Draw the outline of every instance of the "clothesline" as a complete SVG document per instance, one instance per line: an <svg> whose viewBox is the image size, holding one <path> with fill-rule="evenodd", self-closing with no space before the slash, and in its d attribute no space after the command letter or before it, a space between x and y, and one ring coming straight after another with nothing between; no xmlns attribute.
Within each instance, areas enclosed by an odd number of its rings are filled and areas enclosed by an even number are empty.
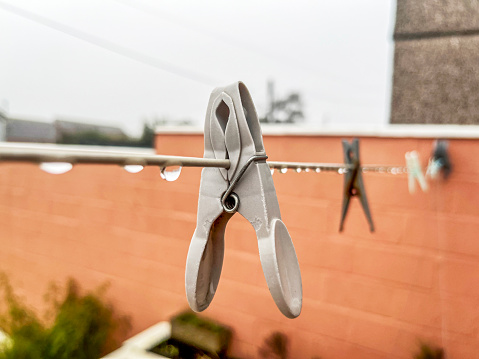
<svg viewBox="0 0 479 359"><path fill-rule="evenodd" d="M5 162L32 162L37 163L64 162L74 164L114 164L122 166L131 165L149 166L170 167L176 166L187 167L206 167L229 168L230 164L229 160L176 156L155 155L141 154L129 152L111 152L96 150L47 149L43 148L27 147L4 146L0 145L0 161ZM277 170L284 173L290 170L298 172L315 172L332 171L342 174L355 167L353 165L337 163L320 163L269 161L267 163L272 170ZM368 172L388 173L393 174L408 173L407 167L403 166L375 165L365 165L360 167L363 173Z"/></svg>
<svg viewBox="0 0 479 359"><path fill-rule="evenodd" d="M229 160L221 160L197 158L193 157L170 156L141 154L129 152L111 152L95 150L46 149L42 148L26 147L6 147L0 146L0 161L23 162L34 162L38 163L49 162L67 162L73 164L106 164L129 165L154 166L167 167L171 166L194 167L213 167L228 168L230 164Z"/></svg>
<svg viewBox="0 0 479 359"><path fill-rule="evenodd" d="M319 173L325 171L330 171L337 172L340 174L346 173L350 170L354 168L354 165L349 164L331 163L316 163L294 162L268 161L268 164L271 169L276 169L281 172L284 172L289 169L293 170L299 173L302 172L315 172ZM406 173L408 172L408 168L404 166L376 165L365 165L360 167L363 173L371 172L395 174Z"/></svg>

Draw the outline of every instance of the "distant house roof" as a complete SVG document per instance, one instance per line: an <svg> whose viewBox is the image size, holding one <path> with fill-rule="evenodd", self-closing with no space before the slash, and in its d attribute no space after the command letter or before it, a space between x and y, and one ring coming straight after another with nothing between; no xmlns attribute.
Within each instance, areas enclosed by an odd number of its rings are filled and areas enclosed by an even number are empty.
<svg viewBox="0 0 479 359"><path fill-rule="evenodd" d="M71 121L63 120L55 120L54 123L58 136L80 133L85 132L98 132L111 138L123 138L127 137L125 133L118 127L92 124Z"/></svg>
<svg viewBox="0 0 479 359"><path fill-rule="evenodd" d="M48 123L35 121L8 118L6 125L6 141L11 142L26 142L49 143L56 143L56 130L52 123Z"/></svg>
<svg viewBox="0 0 479 359"><path fill-rule="evenodd" d="M20 119L11 118L6 117L6 133L5 140L9 142L24 142L47 143L55 143L65 135L69 135L87 132L95 132L100 133L113 140L122 140L128 137L120 128L112 126L107 126L92 124L63 120L56 120L52 123ZM2 119L0 118L0 124Z"/></svg>

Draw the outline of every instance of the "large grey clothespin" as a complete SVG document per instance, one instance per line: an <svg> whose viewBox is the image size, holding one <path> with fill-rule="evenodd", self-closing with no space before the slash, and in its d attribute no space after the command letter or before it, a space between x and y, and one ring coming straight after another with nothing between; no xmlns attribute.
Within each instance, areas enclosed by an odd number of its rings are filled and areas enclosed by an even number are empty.
<svg viewBox="0 0 479 359"><path fill-rule="evenodd" d="M186 293L190 307L197 312L207 308L213 299L220 277L223 261L225 228L229 220L237 211L250 222L256 231L262 268L270 291L277 306L284 315L290 318L298 317L302 306L302 286L299 266L291 238L282 220L270 169L266 161L267 156L264 149L261 130L255 108L246 86L239 82L223 88L217 88L212 92L207 111L204 136L205 140L205 158L222 159L229 159L231 163L230 168L206 168L202 170L198 208L197 225L190 244L186 266Z"/></svg>

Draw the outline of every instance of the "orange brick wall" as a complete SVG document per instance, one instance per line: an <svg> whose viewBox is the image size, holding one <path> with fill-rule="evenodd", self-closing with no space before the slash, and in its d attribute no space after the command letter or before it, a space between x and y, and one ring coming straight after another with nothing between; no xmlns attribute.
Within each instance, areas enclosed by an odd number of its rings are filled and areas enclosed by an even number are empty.
<svg viewBox="0 0 479 359"><path fill-rule="evenodd" d="M224 267L215 299L204 315L235 327L233 354L243 358L256 358L258 348L269 333L278 329L288 335L292 358L355 359L378 359L411 358L420 338L445 348L448 359L478 358L479 347L479 140L450 140L450 149L454 170L449 180L432 182L429 193L408 194L407 176L369 173L363 175L377 231L371 235L359 203L353 200L344 233L338 233L343 178L335 173L275 173L274 180L284 221L294 241L303 277L303 310L299 318L292 320L283 317L272 300L262 273L254 230L242 217L235 215L227 227ZM47 283L52 280L63 282L68 275L78 279L83 287L91 288L106 281L112 282L108 294L119 310L133 317L133 334L187 307L184 286L184 267L190 239L195 227L200 169L185 167L179 180L170 183L162 180L158 168L148 168L135 175L114 166L79 165L66 175L45 174L32 164L0 164L0 270L9 273L14 287L39 309ZM343 162L340 137L265 136L265 147L271 160L318 162ZM364 164L404 164L404 152L417 149L424 164L432 151L432 140L379 138L361 138L361 159ZM202 135L158 135L157 152L172 155L203 156L203 139Z"/></svg>

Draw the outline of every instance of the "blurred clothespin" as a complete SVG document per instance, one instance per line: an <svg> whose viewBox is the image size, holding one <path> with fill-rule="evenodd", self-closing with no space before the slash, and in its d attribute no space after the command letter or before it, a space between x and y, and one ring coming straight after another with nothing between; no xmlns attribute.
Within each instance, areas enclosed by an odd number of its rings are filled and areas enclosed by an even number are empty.
<svg viewBox="0 0 479 359"><path fill-rule="evenodd" d="M448 141L444 140L435 140L435 145L432 157L430 158L426 173L431 179L437 179L438 174L442 170L444 179L447 179L450 174L452 170L452 165L450 161L448 150Z"/></svg>
<svg viewBox="0 0 479 359"><path fill-rule="evenodd" d="M424 192L428 190L428 185L425 177L422 170L417 151L406 152L405 157L406 161L406 165L408 169L408 183L409 191L411 194L415 192L416 187L415 184L416 180L417 180L421 188Z"/></svg>
<svg viewBox="0 0 479 359"><path fill-rule="evenodd" d="M374 226L369 208L362 176L359 158L359 140L354 138L351 144L346 140L342 140L344 156L344 161L346 165L352 165L352 167L345 172L342 208L342 211L339 231L341 232L344 227L344 223L348 210L351 197L357 196L359 199L364 211L370 227L370 231L374 233Z"/></svg>

